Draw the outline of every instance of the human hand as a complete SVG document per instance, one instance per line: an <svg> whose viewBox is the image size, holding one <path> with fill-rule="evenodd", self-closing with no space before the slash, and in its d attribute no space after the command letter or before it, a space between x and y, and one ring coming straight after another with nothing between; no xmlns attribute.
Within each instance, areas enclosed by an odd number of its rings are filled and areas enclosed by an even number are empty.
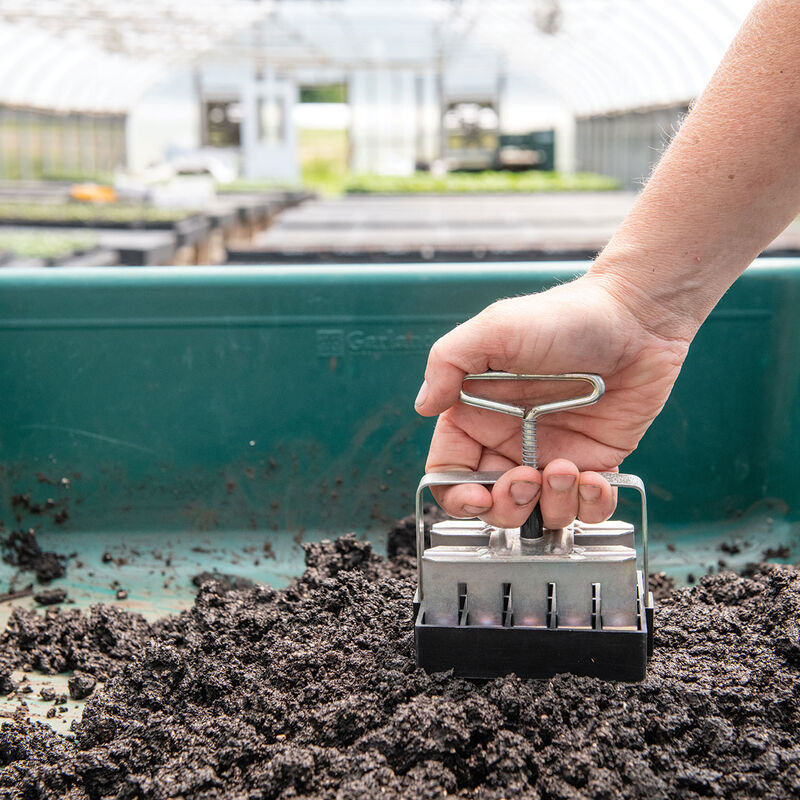
<svg viewBox="0 0 800 800"><path fill-rule="evenodd" d="M563 527L577 517L591 524L608 518L615 508L615 493L598 472L614 470L633 449L665 403L683 363L691 337L681 326L672 330L661 321L658 330L649 327L645 309L638 309L632 298L629 303L605 278L588 274L571 283L535 295L498 301L437 341L432 348L415 409L425 417L439 414L426 465L426 472L450 470L493 470L506 471L491 490L475 483L435 489L434 494L440 505L453 517L480 517L494 526L517 527L525 521L539 501L545 527ZM606 394L594 405L541 417L537 422L537 448L542 471L521 465L521 419L457 402L465 375L487 371L548 374L571 372L599 373L606 383ZM526 406L574 395L574 384L546 384L531 382L487 382L482 386L475 380L466 391Z"/></svg>

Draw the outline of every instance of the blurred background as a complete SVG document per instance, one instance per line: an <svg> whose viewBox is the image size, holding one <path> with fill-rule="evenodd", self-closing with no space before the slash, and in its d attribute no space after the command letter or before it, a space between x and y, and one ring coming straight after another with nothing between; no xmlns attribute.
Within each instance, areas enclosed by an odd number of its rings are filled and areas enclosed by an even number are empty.
<svg viewBox="0 0 800 800"><path fill-rule="evenodd" d="M159 615L187 599L188 575L228 563L239 573L280 585L302 569L301 541L353 530L379 538L413 507L414 490L424 467L432 422L415 416L412 405L432 342L496 298L539 290L574 277L611 237L751 8L751 0L107 0L0 0L0 354L11 388L0 411L0 495L9 525L33 526L44 548L75 550L66 581L82 600L121 590ZM797 261L769 258L736 283L699 335L670 403L624 469L646 477L652 519L651 564L689 581L711 570L788 555L800 545L796 474L800 283ZM800 231L795 223L768 248L767 255L800 255ZM181 568L168 574L138 553L162 552ZM620 517L634 520L639 508L623 497Z"/></svg>
<svg viewBox="0 0 800 800"><path fill-rule="evenodd" d="M53 266L61 264L187 264L589 258L608 240L753 4L748 0L410 0L66 0L2 0L0 21L0 263ZM791 229L774 246L775 253L794 251L798 237Z"/></svg>

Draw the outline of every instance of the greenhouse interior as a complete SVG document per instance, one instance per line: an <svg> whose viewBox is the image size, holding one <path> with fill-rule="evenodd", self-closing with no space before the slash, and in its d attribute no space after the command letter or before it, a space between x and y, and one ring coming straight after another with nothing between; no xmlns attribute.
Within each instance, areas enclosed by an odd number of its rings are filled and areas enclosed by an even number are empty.
<svg viewBox="0 0 800 800"><path fill-rule="evenodd" d="M20 800L222 800L700 798L800 797L800 228L800 6L781 0L87 0L3 0L0 4L0 360L6 368L0 433L0 796Z"/></svg>

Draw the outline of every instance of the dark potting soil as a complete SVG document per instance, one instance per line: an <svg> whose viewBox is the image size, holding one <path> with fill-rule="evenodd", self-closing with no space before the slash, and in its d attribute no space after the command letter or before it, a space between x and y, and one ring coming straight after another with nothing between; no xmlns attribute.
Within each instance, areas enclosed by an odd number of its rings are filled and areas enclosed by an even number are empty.
<svg viewBox="0 0 800 800"><path fill-rule="evenodd" d="M90 696L94 690L97 683L96 679L93 675L78 670L68 679L68 689L71 698L77 700L84 699Z"/></svg>
<svg viewBox="0 0 800 800"><path fill-rule="evenodd" d="M49 588L41 590L34 595L34 601L40 605L54 605L62 603L67 600L67 591L60 587L56 588Z"/></svg>
<svg viewBox="0 0 800 800"><path fill-rule="evenodd" d="M654 599L657 603L670 596L675 589L676 584L674 578L663 572L650 574L649 579L649 588L653 595Z"/></svg>
<svg viewBox="0 0 800 800"><path fill-rule="evenodd" d="M47 583L54 579L62 577L66 574L65 566L66 556L53 552L43 551L39 545L33 530L23 531L13 531L6 537L0 540L2 548L4 562L17 567L21 570L34 572L39 583Z"/></svg>
<svg viewBox="0 0 800 800"><path fill-rule="evenodd" d="M204 584L210 581L219 582L225 591L250 588L254 585L253 581L245 577L227 573L204 571L193 576L192 581L193 585L199 588Z"/></svg>
<svg viewBox="0 0 800 800"><path fill-rule="evenodd" d="M410 610L414 582L412 557L400 546L388 563L373 555L368 544L346 536L332 543L306 545L308 569L301 578L280 592L264 586L230 590L214 580L202 583L193 609L150 625L138 616L99 605L87 616L70 609L49 609L42 615L17 610L0 642L0 653L9 666L29 665L47 671L78 669L109 680L88 702L69 742L45 726L15 719L0 728L0 794L13 798L364 798L619 798L785 798L800 795L800 572L789 566L764 565L749 579L728 572L704 577L696 588L673 591L656 610L656 648L642 684L618 684L564 675L543 682L510 677L484 682L461 681L446 673L429 675L415 668Z"/></svg>

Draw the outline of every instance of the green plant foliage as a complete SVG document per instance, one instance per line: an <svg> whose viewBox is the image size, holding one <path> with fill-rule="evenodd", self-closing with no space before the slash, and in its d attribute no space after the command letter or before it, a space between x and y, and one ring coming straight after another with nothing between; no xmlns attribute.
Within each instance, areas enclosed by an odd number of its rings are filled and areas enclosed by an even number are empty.
<svg viewBox="0 0 800 800"><path fill-rule="evenodd" d="M347 102L347 89L346 84L340 83L334 84L325 84L304 86L300 87L300 103L343 103Z"/></svg>
<svg viewBox="0 0 800 800"><path fill-rule="evenodd" d="M620 189L617 179L591 173L562 174L558 172L535 171L517 172L487 171L475 173L450 173L440 176L425 172L420 172L407 176L389 176L373 174L349 174L340 160L321 158L310 158L303 162L302 177L303 187L327 196L337 196L345 193L354 194L472 194L535 193L581 191L607 191ZM252 191L266 191L284 188L273 182L252 180L240 180L217 187L219 192Z"/></svg>
<svg viewBox="0 0 800 800"><path fill-rule="evenodd" d="M278 191L293 188L298 188L298 186L279 182L262 179L251 179L242 178L229 182L216 184L215 189L218 194L231 194L247 192L261 192Z"/></svg>
<svg viewBox="0 0 800 800"><path fill-rule="evenodd" d="M303 186L324 195L335 196L342 194L349 175L349 144L347 131L337 130L304 129L300 131L299 143Z"/></svg>
<svg viewBox="0 0 800 800"><path fill-rule="evenodd" d="M80 234L56 233L45 231L40 232L10 231L0 231L0 252L9 252L21 257L32 258L56 258L68 255L72 253L84 251L97 246L98 242L97 237Z"/></svg>
<svg viewBox="0 0 800 800"><path fill-rule="evenodd" d="M9 203L0 203L0 220L17 220L31 222L49 222L85 224L94 222L130 224L136 222L174 222L190 216L193 212L181 209L165 209L134 205L114 205L73 203L57 204Z"/></svg>
<svg viewBox="0 0 800 800"><path fill-rule="evenodd" d="M34 173L39 175L38 180L58 182L79 183L95 183L103 185L113 185L114 181L114 174L111 172L84 172L77 170L64 170L42 169Z"/></svg>
<svg viewBox="0 0 800 800"><path fill-rule="evenodd" d="M518 193L584 191L605 191L619 189L619 182L612 178L591 173L562 174L555 171L533 171L515 172L486 171L473 173L449 173L442 175L420 172L407 176L387 176L367 174L352 175L346 180L344 188L349 193L377 194L472 193Z"/></svg>

